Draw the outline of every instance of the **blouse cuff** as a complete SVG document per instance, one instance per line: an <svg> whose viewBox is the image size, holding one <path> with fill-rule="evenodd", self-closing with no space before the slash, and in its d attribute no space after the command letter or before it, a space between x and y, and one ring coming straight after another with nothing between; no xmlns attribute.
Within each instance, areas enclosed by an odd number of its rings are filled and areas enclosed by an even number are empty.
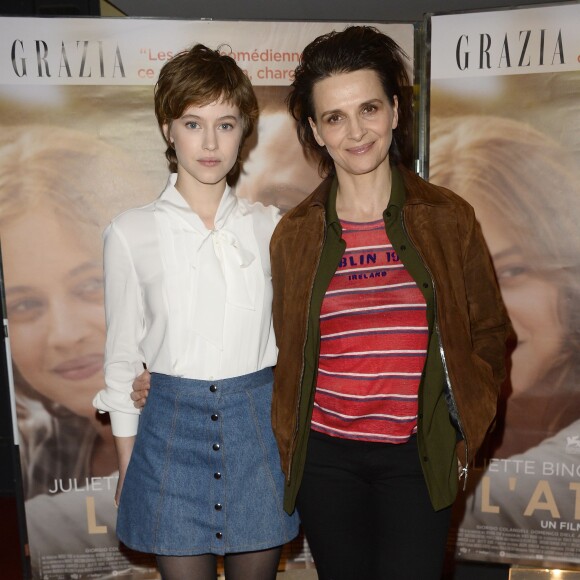
<svg viewBox="0 0 580 580"><path fill-rule="evenodd" d="M139 419L139 414L125 413L118 411L110 411L109 413L111 422L112 432L115 437L131 437L137 434Z"/></svg>

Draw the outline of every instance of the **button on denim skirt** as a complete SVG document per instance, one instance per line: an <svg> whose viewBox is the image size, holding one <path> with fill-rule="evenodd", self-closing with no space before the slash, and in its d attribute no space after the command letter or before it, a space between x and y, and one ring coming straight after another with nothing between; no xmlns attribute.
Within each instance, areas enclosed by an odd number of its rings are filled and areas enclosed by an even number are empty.
<svg viewBox="0 0 580 580"><path fill-rule="evenodd" d="M124 483L118 512L117 535L122 542L135 550L164 555L220 554L261 550L284 544L298 534L298 515L288 516L283 509L284 480L271 424L272 370L268 368L245 376L215 381L184 379L155 373L151 374L151 389L140 419L138 433Z"/></svg>

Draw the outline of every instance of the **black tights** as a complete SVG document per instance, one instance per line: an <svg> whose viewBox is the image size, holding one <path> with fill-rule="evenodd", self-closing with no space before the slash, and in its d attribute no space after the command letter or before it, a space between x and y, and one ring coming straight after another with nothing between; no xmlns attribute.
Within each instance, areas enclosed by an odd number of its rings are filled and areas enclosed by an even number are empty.
<svg viewBox="0 0 580 580"><path fill-rule="evenodd" d="M271 549L253 552L235 553L224 555L225 580L275 580L282 547L277 547ZM157 556L157 564L163 580L217 580L217 557L211 553L195 556Z"/></svg>

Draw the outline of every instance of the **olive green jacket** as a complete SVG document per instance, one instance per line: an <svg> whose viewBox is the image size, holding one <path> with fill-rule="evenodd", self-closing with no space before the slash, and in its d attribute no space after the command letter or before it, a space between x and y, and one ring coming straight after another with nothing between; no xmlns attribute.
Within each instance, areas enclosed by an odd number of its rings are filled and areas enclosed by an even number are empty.
<svg viewBox="0 0 580 580"><path fill-rule="evenodd" d="M430 184L402 167L393 168L393 182L389 204L383 214L387 234L396 252L426 297L429 334L427 357L419 389L418 424L418 444L420 459L434 510L450 506L456 496L458 483L458 457L464 467L464 476L495 416L500 385L505 377L505 345L510 326L497 284L489 254L471 206L449 190ZM274 325L279 351L275 372L272 419L286 481L285 510L292 513L304 468L317 375L320 336L319 317L322 300L344 252L340 223L336 214L336 181L328 177L308 198L284 216L274 232L270 246L274 295L273 307Z"/></svg>

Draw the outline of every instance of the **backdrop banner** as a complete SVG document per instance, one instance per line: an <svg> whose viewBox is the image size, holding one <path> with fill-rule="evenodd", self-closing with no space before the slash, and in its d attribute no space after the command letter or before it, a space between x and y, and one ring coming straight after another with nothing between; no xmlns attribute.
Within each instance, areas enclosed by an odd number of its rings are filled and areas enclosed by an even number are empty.
<svg viewBox="0 0 580 580"><path fill-rule="evenodd" d="M302 48L317 36L334 29L342 30L347 23L189 21L138 19L0 18L0 224L8 317L30 554L34 578L46 580L118 577L156 578L153 559L120 546L115 536L116 514L113 499L117 478L113 440L105 416L97 416L90 401L103 386L102 364L105 332L102 287L101 233L113 216L130 207L152 201L163 189L168 175L163 142L153 113L153 86L162 65L174 54L199 42L232 55L256 85L261 111L258 129L245 150L244 171L236 188L239 195L287 210L303 199L320 181L316 166L303 156L284 102ZM302 538L285 547L282 568L312 567L311 556ZM403 47L412 60L414 29L412 24L377 24Z"/></svg>
<svg viewBox="0 0 580 580"><path fill-rule="evenodd" d="M580 5L575 2L545 7L432 17L430 140L430 180L454 190L473 204L491 253L515 335L510 348L509 377L502 389L498 418L487 447L467 480L466 501L457 502L454 532L451 541L458 557L465 559L580 568L580 248L580 178Z"/></svg>

